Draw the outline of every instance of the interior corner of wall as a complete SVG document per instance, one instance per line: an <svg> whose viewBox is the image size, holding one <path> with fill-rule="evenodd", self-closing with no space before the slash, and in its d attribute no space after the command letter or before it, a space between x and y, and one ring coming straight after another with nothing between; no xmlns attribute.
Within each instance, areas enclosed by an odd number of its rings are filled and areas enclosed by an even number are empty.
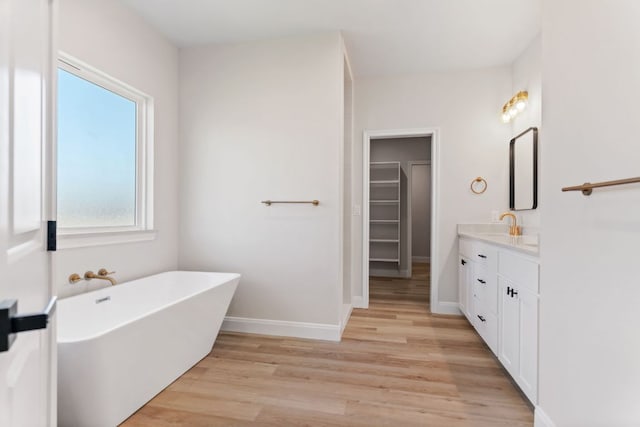
<svg viewBox="0 0 640 427"><path fill-rule="evenodd" d="M342 35L342 32L339 32L341 48L341 49L343 56L345 65L346 63L347 70L352 81L353 81L353 75L350 58L348 50L344 41L344 39Z"/></svg>

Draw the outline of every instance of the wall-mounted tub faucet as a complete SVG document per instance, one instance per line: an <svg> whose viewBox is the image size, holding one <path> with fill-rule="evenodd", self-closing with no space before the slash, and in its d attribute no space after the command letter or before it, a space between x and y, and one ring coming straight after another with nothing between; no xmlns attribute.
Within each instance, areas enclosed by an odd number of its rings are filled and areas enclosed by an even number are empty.
<svg viewBox="0 0 640 427"><path fill-rule="evenodd" d="M96 279L106 280L110 282L112 286L113 285L117 283L115 279L109 276L110 274L114 274L116 272L110 272L103 268L98 271L98 274L93 273L95 272L89 271L85 272L84 277L85 280Z"/></svg>

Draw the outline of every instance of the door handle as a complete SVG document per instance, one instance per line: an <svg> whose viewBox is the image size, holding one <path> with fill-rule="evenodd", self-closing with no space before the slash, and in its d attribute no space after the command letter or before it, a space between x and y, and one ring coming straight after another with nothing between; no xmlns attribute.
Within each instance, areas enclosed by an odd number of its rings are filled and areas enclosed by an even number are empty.
<svg viewBox="0 0 640 427"><path fill-rule="evenodd" d="M0 303L0 352L4 352L10 349L16 338L16 334L22 332L41 329L45 329L48 325L49 317L54 313L57 301L57 297L53 296L42 312L17 316L18 303L17 300L5 300Z"/></svg>
<svg viewBox="0 0 640 427"><path fill-rule="evenodd" d="M481 279L477 279L478 282L482 284L486 284L486 281Z"/></svg>
<svg viewBox="0 0 640 427"><path fill-rule="evenodd" d="M466 263L466 262L463 258L461 261L461 265L465 265Z"/></svg>
<svg viewBox="0 0 640 427"><path fill-rule="evenodd" d="M483 316L479 315L476 316L483 322L487 321L486 320Z"/></svg>

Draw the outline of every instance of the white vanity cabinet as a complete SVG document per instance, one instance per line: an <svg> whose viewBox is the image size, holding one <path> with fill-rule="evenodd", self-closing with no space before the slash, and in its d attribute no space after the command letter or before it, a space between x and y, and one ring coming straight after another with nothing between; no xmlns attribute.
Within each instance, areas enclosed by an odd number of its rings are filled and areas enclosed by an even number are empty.
<svg viewBox="0 0 640 427"><path fill-rule="evenodd" d="M533 404L537 404L538 324L538 262L536 257L500 245L461 236L459 240L459 305L461 310Z"/></svg>

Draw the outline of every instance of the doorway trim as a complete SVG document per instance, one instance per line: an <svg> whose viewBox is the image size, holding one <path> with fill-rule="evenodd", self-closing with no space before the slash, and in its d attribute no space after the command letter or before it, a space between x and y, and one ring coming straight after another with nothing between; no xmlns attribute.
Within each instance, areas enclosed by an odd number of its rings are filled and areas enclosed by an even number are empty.
<svg viewBox="0 0 640 427"><path fill-rule="evenodd" d="M438 214L440 189L439 176L439 128L411 128L409 129L369 130L363 131L363 139L362 208L362 308L368 308L369 304L369 232L370 210L369 205L370 191L369 184L370 180L369 171L371 140L394 138L431 137L431 177L432 181L431 208L431 230L430 299L431 313L443 312L439 309L437 272L439 271L439 259L437 250L439 239L439 232L438 228L439 220Z"/></svg>

